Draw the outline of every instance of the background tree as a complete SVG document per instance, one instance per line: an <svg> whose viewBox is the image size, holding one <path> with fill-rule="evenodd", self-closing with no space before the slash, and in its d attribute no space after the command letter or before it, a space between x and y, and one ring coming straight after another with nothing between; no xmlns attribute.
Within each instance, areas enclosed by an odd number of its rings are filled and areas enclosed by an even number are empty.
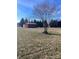
<svg viewBox="0 0 79 59"><path fill-rule="evenodd" d="M20 26L23 27L23 25L25 22L23 17L20 22Z"/></svg>
<svg viewBox="0 0 79 59"><path fill-rule="evenodd" d="M37 22L35 18L34 21L35 24Z"/></svg>
<svg viewBox="0 0 79 59"><path fill-rule="evenodd" d="M40 25L39 23L40 27L43 27L43 22L41 21L39 21Z"/></svg>
<svg viewBox="0 0 79 59"><path fill-rule="evenodd" d="M58 27L61 27L61 21L58 21Z"/></svg>
<svg viewBox="0 0 79 59"><path fill-rule="evenodd" d="M26 17L25 22L26 23L28 23L28 19Z"/></svg>
<svg viewBox="0 0 79 59"><path fill-rule="evenodd" d="M55 25L53 25L54 23L52 19L49 24L51 28L52 27Z"/></svg>
<svg viewBox="0 0 79 59"><path fill-rule="evenodd" d="M54 4L50 5L48 4L50 3L44 2L44 3L38 4L34 7L34 15L41 19L43 23L44 31L44 33L49 33L47 31L47 27L45 27L46 23L45 25L46 19L47 21L54 12L55 10L55 5Z"/></svg>
<svg viewBox="0 0 79 59"><path fill-rule="evenodd" d="M40 21L36 21L37 27L43 27L43 22Z"/></svg>
<svg viewBox="0 0 79 59"><path fill-rule="evenodd" d="M61 27L61 21L53 20L51 20L49 24L51 28L52 27Z"/></svg>

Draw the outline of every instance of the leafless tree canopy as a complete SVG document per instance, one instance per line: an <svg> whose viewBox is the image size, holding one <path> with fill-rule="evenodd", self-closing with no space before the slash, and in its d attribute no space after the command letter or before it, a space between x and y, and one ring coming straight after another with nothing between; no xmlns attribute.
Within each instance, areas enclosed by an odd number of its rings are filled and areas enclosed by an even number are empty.
<svg viewBox="0 0 79 59"><path fill-rule="evenodd" d="M50 19L51 15L53 16L53 14L55 10L55 5L53 4L51 5L47 2L43 2L45 3L37 4L34 8L34 15L40 18L43 22L44 32L42 32L48 34L47 29L47 21L46 20Z"/></svg>
<svg viewBox="0 0 79 59"><path fill-rule="evenodd" d="M35 6L34 7L34 15L38 17L43 20L45 20L50 17L51 14L52 16L55 10L55 5L54 4L50 5L46 2L43 3L39 4Z"/></svg>

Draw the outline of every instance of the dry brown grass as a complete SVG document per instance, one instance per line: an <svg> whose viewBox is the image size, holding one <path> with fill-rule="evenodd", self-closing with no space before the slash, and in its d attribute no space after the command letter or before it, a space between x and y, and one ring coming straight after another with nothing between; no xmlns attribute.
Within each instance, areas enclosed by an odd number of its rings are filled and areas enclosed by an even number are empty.
<svg viewBox="0 0 79 59"><path fill-rule="evenodd" d="M49 30L48 30L50 34L51 32L51 35L43 34L42 31L43 33L43 28L17 28L17 55L18 59L61 59L61 31L60 30L62 29L58 28L49 28Z"/></svg>

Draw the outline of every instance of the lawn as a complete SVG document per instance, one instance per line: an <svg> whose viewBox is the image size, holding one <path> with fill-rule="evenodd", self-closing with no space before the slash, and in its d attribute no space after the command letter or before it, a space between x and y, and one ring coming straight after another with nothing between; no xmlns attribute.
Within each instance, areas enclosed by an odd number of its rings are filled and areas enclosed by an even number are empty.
<svg viewBox="0 0 79 59"><path fill-rule="evenodd" d="M43 33L43 28L17 28L17 59L61 59L61 29L59 28L50 28L49 27L48 32L52 34L43 34L42 31Z"/></svg>

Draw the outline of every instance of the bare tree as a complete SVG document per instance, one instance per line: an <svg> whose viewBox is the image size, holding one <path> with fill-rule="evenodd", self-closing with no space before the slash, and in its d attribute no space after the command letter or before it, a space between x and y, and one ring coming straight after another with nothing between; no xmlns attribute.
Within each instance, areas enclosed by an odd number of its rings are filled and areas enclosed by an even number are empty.
<svg viewBox="0 0 79 59"><path fill-rule="evenodd" d="M55 5L54 4L50 5L49 3L45 2L44 3L38 4L35 6L34 7L34 15L41 19L43 21L44 33L48 33L47 29L48 27L47 26L47 22L46 21L50 18L51 14L52 16L55 10Z"/></svg>

